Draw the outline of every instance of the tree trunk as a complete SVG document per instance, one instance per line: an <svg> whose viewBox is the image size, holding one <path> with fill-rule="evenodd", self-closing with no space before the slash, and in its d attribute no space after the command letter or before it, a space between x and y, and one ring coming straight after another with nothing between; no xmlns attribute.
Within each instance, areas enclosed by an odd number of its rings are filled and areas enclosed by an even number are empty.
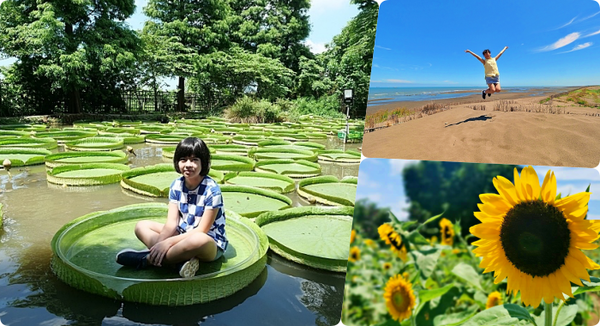
<svg viewBox="0 0 600 326"><path fill-rule="evenodd" d="M177 110L178 112L182 112L184 111L185 103L184 88L185 82L185 78L180 76L179 79L179 83L178 88L179 90L177 96Z"/></svg>

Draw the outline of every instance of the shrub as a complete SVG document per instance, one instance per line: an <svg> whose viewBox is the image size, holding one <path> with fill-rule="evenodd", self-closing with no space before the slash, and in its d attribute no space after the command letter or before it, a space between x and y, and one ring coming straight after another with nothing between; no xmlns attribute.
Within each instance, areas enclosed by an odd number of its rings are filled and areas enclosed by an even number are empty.
<svg viewBox="0 0 600 326"><path fill-rule="evenodd" d="M247 96L244 96L236 101L230 108L225 111L226 116L234 122L253 123L266 123L281 122L281 110L279 106L275 104L273 104L266 100L257 101Z"/></svg>

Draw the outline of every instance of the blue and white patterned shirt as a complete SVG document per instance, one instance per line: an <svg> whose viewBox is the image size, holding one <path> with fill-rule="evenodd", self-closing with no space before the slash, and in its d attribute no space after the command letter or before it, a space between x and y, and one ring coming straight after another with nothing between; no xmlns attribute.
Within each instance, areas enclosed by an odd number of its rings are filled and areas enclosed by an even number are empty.
<svg viewBox="0 0 600 326"><path fill-rule="evenodd" d="M207 234L214 239L218 247L224 250L227 248L228 243L225 230L225 223L226 219L221 191L218 185L213 179L208 176L204 177L199 186L191 190L186 188L183 176L173 181L170 187L169 198L169 202L177 204L179 209L179 223L177 228L180 233L184 233L189 230L196 228L199 224L205 209L219 209L214 222Z"/></svg>

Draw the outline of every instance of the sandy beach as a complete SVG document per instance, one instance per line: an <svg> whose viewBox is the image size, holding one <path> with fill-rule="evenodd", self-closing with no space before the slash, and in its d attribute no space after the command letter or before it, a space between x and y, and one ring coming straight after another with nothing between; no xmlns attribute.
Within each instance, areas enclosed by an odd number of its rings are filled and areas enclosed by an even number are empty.
<svg viewBox="0 0 600 326"><path fill-rule="evenodd" d="M455 99L424 102L394 102L367 108L367 115L382 110L389 110L401 107L409 109L416 109L428 103L440 103L450 108L443 111L364 134L363 153L366 157L492 163L584 167L596 167L600 162L600 110L571 103L555 102L550 105L542 105L538 103L548 96L531 96L532 92L526 93L507 93L494 94L485 100L478 96L471 96ZM514 112L506 111L508 106L514 108Z"/></svg>

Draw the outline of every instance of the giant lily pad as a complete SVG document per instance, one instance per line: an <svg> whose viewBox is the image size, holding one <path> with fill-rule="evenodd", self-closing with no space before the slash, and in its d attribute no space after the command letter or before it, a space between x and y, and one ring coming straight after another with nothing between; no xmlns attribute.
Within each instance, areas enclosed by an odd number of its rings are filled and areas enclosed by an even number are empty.
<svg viewBox="0 0 600 326"><path fill-rule="evenodd" d="M124 139L123 140L124 145L135 144L145 143L145 141L146 135L138 135L127 133L102 133L100 134L104 137L112 137Z"/></svg>
<svg viewBox="0 0 600 326"><path fill-rule="evenodd" d="M218 144L214 144L216 145L212 145L211 144L210 149L212 153L213 151L217 154L222 155L236 155L247 156L249 148L249 147L243 145L233 144L224 144L226 145Z"/></svg>
<svg viewBox="0 0 600 326"><path fill-rule="evenodd" d="M54 168L58 166L67 165L91 163L127 163L128 158L124 151L102 151L100 152L65 152L53 154L46 156L44 160L47 168Z"/></svg>
<svg viewBox="0 0 600 326"><path fill-rule="evenodd" d="M80 164L59 166L47 172L47 181L54 184L73 186L88 186L118 183L121 179L121 172L129 170L128 166L122 164L110 163L89 163L87 164Z"/></svg>
<svg viewBox="0 0 600 326"><path fill-rule="evenodd" d="M62 143L95 136L98 132L95 130L90 130L81 128L78 130L56 131L35 132L35 138L51 138L55 139L58 143L62 144Z"/></svg>
<svg viewBox="0 0 600 326"><path fill-rule="evenodd" d="M190 279L181 279L174 269L164 268L152 268L137 270L118 265L114 258L117 252L128 247L143 249L143 244L136 239L133 232L136 223L141 220L166 221L167 205L156 203L148 203L127 206L107 211L92 213L73 220L61 228L52 239L51 245L54 255L52 261L52 271L64 282L81 290L115 299L155 305L167 305L174 306L204 303L231 295L250 284L265 268L268 239L259 227L231 211L226 210L227 220L226 229L229 245L223 257L211 263L202 263L196 276Z"/></svg>
<svg viewBox="0 0 600 326"><path fill-rule="evenodd" d="M224 181L228 184L250 186L271 190L280 193L287 193L293 191L295 188L295 181L287 176L279 175L271 173L249 172L232 172L225 175Z"/></svg>
<svg viewBox="0 0 600 326"><path fill-rule="evenodd" d="M155 134L150 134L146 136L146 142L155 144L172 145L176 145L182 140L189 136L185 135L180 135L182 134L175 135Z"/></svg>
<svg viewBox="0 0 600 326"><path fill-rule="evenodd" d="M241 215L249 218L253 218L264 212L271 211L275 211L291 207L292 203L290 198L273 191L248 186L226 185L220 186L222 194L224 205L229 209Z"/></svg>
<svg viewBox="0 0 600 326"><path fill-rule="evenodd" d="M247 135L249 136L241 135L235 135L237 136L233 136L233 143L242 145L253 146L257 146L259 142L264 141L269 139L265 136L257 135Z"/></svg>
<svg viewBox="0 0 600 326"><path fill-rule="evenodd" d="M252 159L247 157L236 155L220 155L216 154L211 156L211 169L214 169L225 172L234 171L251 171L254 169L255 161Z"/></svg>
<svg viewBox="0 0 600 326"><path fill-rule="evenodd" d="M90 137L68 142L65 143L66 148L70 150L81 151L108 151L113 150L120 149L124 147L124 143L123 139L119 138L107 137Z"/></svg>
<svg viewBox="0 0 600 326"><path fill-rule="evenodd" d="M49 150L57 148L57 141L52 138L30 138L26 137L18 138L12 138L7 139L0 139L0 147L10 147L33 148L44 148Z"/></svg>
<svg viewBox="0 0 600 326"><path fill-rule="evenodd" d="M285 159L298 160L317 161L317 155L312 151L308 150L285 148L287 149L283 149L276 147L260 147L258 148L251 148L248 153L248 156L253 158L258 161L263 160Z"/></svg>
<svg viewBox="0 0 600 326"><path fill-rule="evenodd" d="M121 186L125 189L147 196L156 197L168 197L170 186L175 179L181 177L181 175L175 171L173 164L164 163L151 166L135 168L125 172L122 175ZM212 169L209 172L209 176L219 183L223 181L223 174L219 171Z"/></svg>
<svg viewBox="0 0 600 326"><path fill-rule="evenodd" d="M319 152L318 157L319 161L333 162L340 163L344 163L359 164L361 159L361 153L356 151L350 150L345 151L341 150L323 150Z"/></svg>
<svg viewBox="0 0 600 326"><path fill-rule="evenodd" d="M270 172L288 176L292 178L305 178L319 175L321 172L320 164L303 160L264 160L256 163L255 170L258 172Z"/></svg>
<svg viewBox="0 0 600 326"><path fill-rule="evenodd" d="M262 228L269 238L270 248L276 253L289 260L316 268L345 273L349 251L349 241L351 233L353 211L353 207L342 207L330 208L309 206L307 207L297 207L277 212L267 212L258 216L255 222Z"/></svg>
<svg viewBox="0 0 600 326"><path fill-rule="evenodd" d="M13 167L28 165L43 164L44 162L44 157L52 153L48 150L40 148L11 148L0 148L0 162L2 162L6 159L10 160Z"/></svg>
<svg viewBox="0 0 600 326"><path fill-rule="evenodd" d="M309 202L318 202L327 205L333 205L354 206L357 187L357 177L351 177L345 178L340 181L334 176L320 176L318 177L304 179L299 182L298 194L303 197L308 199Z"/></svg>

